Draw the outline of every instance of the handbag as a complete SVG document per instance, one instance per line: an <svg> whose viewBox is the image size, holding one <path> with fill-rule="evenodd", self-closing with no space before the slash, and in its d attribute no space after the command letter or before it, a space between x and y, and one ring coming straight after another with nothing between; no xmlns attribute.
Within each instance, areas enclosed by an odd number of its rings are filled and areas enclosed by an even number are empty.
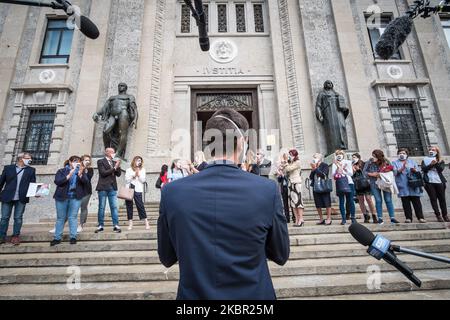
<svg viewBox="0 0 450 320"><path fill-rule="evenodd" d="M409 172L407 176L408 182L408 186L411 188L416 188L423 187L424 185L424 183L422 175L420 172Z"/></svg>
<svg viewBox="0 0 450 320"><path fill-rule="evenodd" d="M313 191L316 193L320 194L325 193L331 193L333 190L333 184L332 180L327 178L323 178L316 176L314 179L313 187Z"/></svg>
<svg viewBox="0 0 450 320"><path fill-rule="evenodd" d="M125 186L121 187L120 186L117 197L124 200L131 201L134 199L134 194L135 190L129 187Z"/></svg>
<svg viewBox="0 0 450 320"><path fill-rule="evenodd" d="M355 189L355 190L359 192L363 192L369 189L370 189L370 183L368 179L362 174L359 174L353 177L353 178Z"/></svg>
<svg viewBox="0 0 450 320"><path fill-rule="evenodd" d="M158 177L158 178L155 184L155 188L160 189L161 189L162 183L161 177Z"/></svg>
<svg viewBox="0 0 450 320"><path fill-rule="evenodd" d="M335 176L336 184L336 192L338 195L341 194L350 193L351 191L347 176L336 175L338 176Z"/></svg>

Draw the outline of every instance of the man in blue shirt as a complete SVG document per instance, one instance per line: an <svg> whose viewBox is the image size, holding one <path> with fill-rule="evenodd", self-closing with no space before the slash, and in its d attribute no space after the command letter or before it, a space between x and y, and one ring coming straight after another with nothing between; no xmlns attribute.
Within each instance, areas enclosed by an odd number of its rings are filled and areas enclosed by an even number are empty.
<svg viewBox="0 0 450 320"><path fill-rule="evenodd" d="M10 242L15 245L20 245L20 234L23 221L23 216L26 204L30 201L27 194L30 183L35 183L36 181L35 169L30 166L32 159L31 155L28 153L23 153L18 155L16 164L5 166L0 177L0 202L2 202L0 228L0 244L6 243L5 242L10 219L13 210L14 208L14 222L13 235Z"/></svg>
<svg viewBox="0 0 450 320"><path fill-rule="evenodd" d="M200 173L169 183L162 189L162 193L158 223L158 251L161 262L168 268L179 261L180 277L177 299L211 299L215 300L230 299L248 299L271 300L276 298L267 262L267 258L282 266L288 259L290 250L288 231L280 194L276 182L242 171L238 166L242 154L246 154L247 144L245 135L249 128L247 120L239 113L230 109L221 109L207 122L206 131L215 134L214 160Z"/></svg>

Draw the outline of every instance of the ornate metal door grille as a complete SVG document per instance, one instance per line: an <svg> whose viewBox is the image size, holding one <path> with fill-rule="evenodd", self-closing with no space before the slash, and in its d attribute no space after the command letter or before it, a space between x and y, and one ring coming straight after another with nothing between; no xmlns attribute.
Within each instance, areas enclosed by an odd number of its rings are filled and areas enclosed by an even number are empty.
<svg viewBox="0 0 450 320"><path fill-rule="evenodd" d="M236 4L236 28L237 32L246 32L246 28L245 11L245 5L243 4Z"/></svg>
<svg viewBox="0 0 450 320"><path fill-rule="evenodd" d="M225 4L219 4L218 6L217 4L218 16L218 32L227 32L227 5Z"/></svg>
<svg viewBox="0 0 450 320"><path fill-rule="evenodd" d="M415 100L410 100L408 101L397 101L389 102L390 109L394 131L397 140L398 148L407 148L409 151L411 156L421 156L425 155L427 143L427 137L420 111L418 108Z"/></svg>
<svg viewBox="0 0 450 320"><path fill-rule="evenodd" d="M27 152L31 154L33 158L33 164L38 165L46 165L48 160L51 141L55 117L56 105L40 105L38 106L24 106L22 113L17 137L13 155L13 161L14 163L17 155L22 152Z"/></svg>

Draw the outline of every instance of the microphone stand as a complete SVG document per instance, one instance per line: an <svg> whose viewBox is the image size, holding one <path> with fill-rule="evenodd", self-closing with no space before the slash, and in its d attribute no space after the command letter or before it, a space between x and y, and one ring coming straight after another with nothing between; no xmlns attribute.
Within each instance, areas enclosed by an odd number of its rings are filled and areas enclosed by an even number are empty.
<svg viewBox="0 0 450 320"><path fill-rule="evenodd" d="M40 1L41 0L35 1L28 1L8 0L0 0L0 3L14 4L19 5L23 5L41 7L49 7L53 9L60 9L66 11L67 11L68 5L65 1L60 0L52 1L51 3Z"/></svg>
<svg viewBox="0 0 450 320"><path fill-rule="evenodd" d="M431 254L411 249L405 248L395 245L391 245L391 250L395 252L404 253L410 254L413 255L438 261L450 264L450 259L446 257Z"/></svg>

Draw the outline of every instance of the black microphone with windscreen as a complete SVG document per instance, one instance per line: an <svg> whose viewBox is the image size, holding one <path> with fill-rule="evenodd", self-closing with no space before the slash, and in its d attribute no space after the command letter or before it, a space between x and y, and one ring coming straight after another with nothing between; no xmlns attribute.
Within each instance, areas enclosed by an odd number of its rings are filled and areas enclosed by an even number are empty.
<svg viewBox="0 0 450 320"><path fill-rule="evenodd" d="M197 23L199 32L199 40L200 46L202 51L209 51L210 47L209 36L208 38L206 19L206 15L203 8L202 0L195 0L195 6L198 17Z"/></svg>
<svg viewBox="0 0 450 320"><path fill-rule="evenodd" d="M381 36L376 46L375 50L378 56L383 59L387 60L393 56L399 49L400 47L405 41L412 30L413 23L413 19L409 16L405 15L395 19L387 26L384 32Z"/></svg>
<svg viewBox="0 0 450 320"><path fill-rule="evenodd" d="M97 27L90 19L85 16L81 15L78 21L77 17L76 19L79 30L87 37L91 39L97 39L99 36L99 31ZM79 20L79 25L78 26L78 22Z"/></svg>

